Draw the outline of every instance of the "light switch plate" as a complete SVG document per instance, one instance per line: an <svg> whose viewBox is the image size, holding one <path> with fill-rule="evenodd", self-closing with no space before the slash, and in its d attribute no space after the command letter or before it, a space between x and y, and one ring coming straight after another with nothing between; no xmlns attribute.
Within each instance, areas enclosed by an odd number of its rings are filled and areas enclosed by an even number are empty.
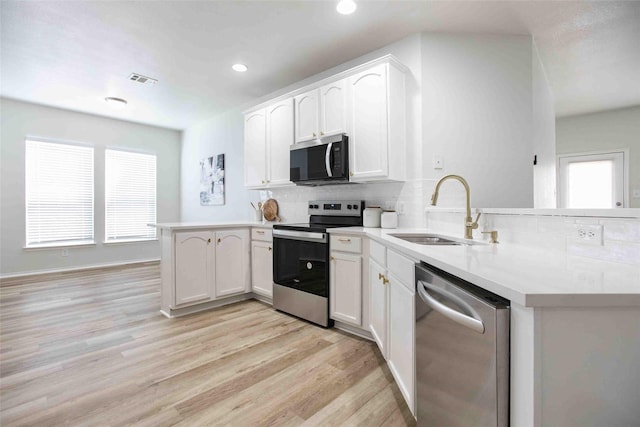
<svg viewBox="0 0 640 427"><path fill-rule="evenodd" d="M436 156L433 160L433 168L436 169L443 169L444 165L444 161L442 157L440 156Z"/></svg>

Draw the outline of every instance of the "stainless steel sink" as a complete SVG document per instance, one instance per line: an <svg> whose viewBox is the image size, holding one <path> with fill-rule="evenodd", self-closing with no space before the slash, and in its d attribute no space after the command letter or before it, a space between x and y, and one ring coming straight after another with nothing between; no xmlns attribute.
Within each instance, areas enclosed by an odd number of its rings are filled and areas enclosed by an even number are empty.
<svg viewBox="0 0 640 427"><path fill-rule="evenodd" d="M471 245L476 242L468 242L464 240L441 236L442 235L423 233L403 233L401 234L389 234L389 236L395 237L408 242L423 245Z"/></svg>

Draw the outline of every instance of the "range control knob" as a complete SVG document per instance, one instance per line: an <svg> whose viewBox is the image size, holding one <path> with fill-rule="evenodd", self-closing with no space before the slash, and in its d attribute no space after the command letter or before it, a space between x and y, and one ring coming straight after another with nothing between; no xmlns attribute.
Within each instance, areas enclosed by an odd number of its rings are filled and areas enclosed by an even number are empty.
<svg viewBox="0 0 640 427"><path fill-rule="evenodd" d="M313 209L313 206L315 205L309 204L309 209Z"/></svg>
<svg viewBox="0 0 640 427"><path fill-rule="evenodd" d="M347 205L347 209L350 210L352 209L352 205Z"/></svg>
<svg viewBox="0 0 640 427"><path fill-rule="evenodd" d="M319 207L319 205L313 205L314 210L315 209L318 209Z"/></svg>

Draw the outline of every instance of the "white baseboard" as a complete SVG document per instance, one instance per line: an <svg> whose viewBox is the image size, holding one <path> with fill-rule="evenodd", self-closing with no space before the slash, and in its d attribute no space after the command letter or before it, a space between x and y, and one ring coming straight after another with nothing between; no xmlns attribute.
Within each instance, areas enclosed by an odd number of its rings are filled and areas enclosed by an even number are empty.
<svg viewBox="0 0 640 427"><path fill-rule="evenodd" d="M371 341L375 341L373 337L369 331L338 321L334 321L334 327L343 331L360 337Z"/></svg>
<svg viewBox="0 0 640 427"><path fill-rule="evenodd" d="M21 277L25 277L39 275L59 273L64 273L78 271L90 270L104 268L125 266L148 263L159 263L161 259L157 258L150 259L127 261L123 261L110 263L96 264L82 266L68 267L56 269L51 269L22 272L4 274L0 274L0 280L5 279Z"/></svg>

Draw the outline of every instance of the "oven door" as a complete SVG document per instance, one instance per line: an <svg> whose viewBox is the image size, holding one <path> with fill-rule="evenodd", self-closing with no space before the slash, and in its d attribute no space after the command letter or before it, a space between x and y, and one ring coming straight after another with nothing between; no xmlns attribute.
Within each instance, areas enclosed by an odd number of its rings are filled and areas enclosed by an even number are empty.
<svg viewBox="0 0 640 427"><path fill-rule="evenodd" d="M273 229L273 245L274 249L273 260L273 272L274 282L280 285L323 297L328 297L329 289L328 283L329 271L328 258L329 254L327 233L295 231L291 230Z"/></svg>

